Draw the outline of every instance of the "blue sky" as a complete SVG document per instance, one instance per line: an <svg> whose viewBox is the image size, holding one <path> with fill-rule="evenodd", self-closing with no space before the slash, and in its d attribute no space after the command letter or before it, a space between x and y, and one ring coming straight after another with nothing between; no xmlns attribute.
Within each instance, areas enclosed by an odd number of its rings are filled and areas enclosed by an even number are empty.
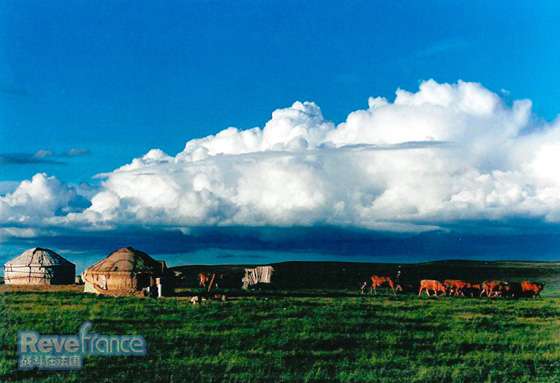
<svg viewBox="0 0 560 383"><path fill-rule="evenodd" d="M19 181L43 170L69 182L89 181L96 172L109 171L155 146L173 154L181 150L188 139L209 135L229 126L248 128L265 124L274 109L291 105L296 100L311 100L320 105L326 117L340 123L350 111L365 107L368 95L392 97L396 88L415 89L419 81L433 78L441 82L476 81L495 91L506 90L505 99L531 98L536 115L552 120L558 114L560 50L557 2L409 2L354 1L345 3L318 1L249 1L229 2L207 1L95 1L16 1L5 1L0 8L0 141L2 154L31 153L41 149L62 152L74 147L90 150L88 157L61 161L69 164L2 165L0 180Z"/></svg>
<svg viewBox="0 0 560 383"><path fill-rule="evenodd" d="M244 251L271 252L268 259L285 259L290 250L333 257L397 256L404 260L455 257L553 259L557 249L560 206L560 175L556 169L560 154L560 74L560 5L556 2L487 1L453 2L356 1L344 2L316 1L69 1L5 0L0 7L0 241L10 245L0 252L0 259L38 242L79 255L101 236L111 248L139 243L153 254L211 251L213 262L222 259L252 259ZM540 247L518 246L533 235L539 238ZM202 141L189 141L215 134L231 126L239 128ZM123 171L112 171L138 158ZM247 246L232 245L246 238ZM465 245L461 237L477 242ZM94 257L103 252L94 245ZM492 236L479 241L482 232ZM275 234L261 234L271 227Z"/></svg>

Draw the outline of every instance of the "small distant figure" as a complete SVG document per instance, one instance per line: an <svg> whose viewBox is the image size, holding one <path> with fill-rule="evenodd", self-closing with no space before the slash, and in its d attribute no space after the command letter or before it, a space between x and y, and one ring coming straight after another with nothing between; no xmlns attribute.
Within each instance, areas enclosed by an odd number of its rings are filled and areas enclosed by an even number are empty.
<svg viewBox="0 0 560 383"><path fill-rule="evenodd" d="M202 272L198 274L198 277L199 287L204 288L206 287L210 280L210 274L203 272Z"/></svg>
<svg viewBox="0 0 560 383"><path fill-rule="evenodd" d="M360 290L362 295L364 295L366 290L368 286L368 285L367 281L362 281L361 284Z"/></svg>
<svg viewBox="0 0 560 383"><path fill-rule="evenodd" d="M209 293L213 288L218 288L217 277L218 277L216 273L206 273L202 272L198 274L199 287L206 289Z"/></svg>
<svg viewBox="0 0 560 383"><path fill-rule="evenodd" d="M397 271L395 279L395 283L398 285L400 285L401 281L401 265L398 265Z"/></svg>
<svg viewBox="0 0 560 383"><path fill-rule="evenodd" d="M395 279L396 289L398 291L403 291L401 280L402 273L401 266L402 265L398 265L397 271Z"/></svg>

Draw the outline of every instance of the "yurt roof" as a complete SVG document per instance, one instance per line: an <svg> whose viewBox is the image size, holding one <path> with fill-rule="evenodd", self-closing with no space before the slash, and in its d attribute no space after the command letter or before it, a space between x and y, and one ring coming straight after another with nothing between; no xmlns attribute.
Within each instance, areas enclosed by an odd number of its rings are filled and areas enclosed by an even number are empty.
<svg viewBox="0 0 560 383"><path fill-rule="evenodd" d="M55 252L49 249L41 248L37 247L25 251L20 255L7 262L4 266L50 266L71 265L73 264Z"/></svg>
<svg viewBox="0 0 560 383"><path fill-rule="evenodd" d="M124 248L121 248L111 253L105 258L88 268L85 272L133 272L154 271L161 272L162 268L162 264L152 258L146 253L131 247Z"/></svg>

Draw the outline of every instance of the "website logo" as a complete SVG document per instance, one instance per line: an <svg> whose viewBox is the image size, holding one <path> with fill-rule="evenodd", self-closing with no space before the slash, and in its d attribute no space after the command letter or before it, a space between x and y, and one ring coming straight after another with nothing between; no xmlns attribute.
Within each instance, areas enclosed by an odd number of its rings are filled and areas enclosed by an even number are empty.
<svg viewBox="0 0 560 383"><path fill-rule="evenodd" d="M147 344L144 337L136 335L104 335L89 332L92 326L91 322L87 321L81 325L77 335L42 335L34 331L24 331L18 332L18 368L22 370L38 369L43 370L73 370L80 369L83 365L83 358L89 356L145 356L147 352Z"/></svg>

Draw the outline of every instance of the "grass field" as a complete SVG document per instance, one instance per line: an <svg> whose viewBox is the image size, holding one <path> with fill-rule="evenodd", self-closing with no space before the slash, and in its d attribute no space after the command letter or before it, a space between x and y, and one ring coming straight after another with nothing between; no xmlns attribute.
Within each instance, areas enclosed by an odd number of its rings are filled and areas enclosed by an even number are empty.
<svg viewBox="0 0 560 383"><path fill-rule="evenodd" d="M338 289L277 290L272 294L238 297L226 302L209 302L199 305L189 305L187 297L152 299L97 297L63 289L50 293L29 291L9 292L5 286L0 292L1 328L0 382L189 382L194 381L237 382L267 381L426 382L551 382L560 381L560 301L556 287L557 265L523 264L493 264L494 272L507 277L522 277L521 269L535 277L542 267L541 277L547 282L548 290L545 298L520 300L460 298L419 299L413 292L399 296L360 297L355 289ZM31 329L44 334L74 334L85 319L93 321L96 334L142 334L150 346L146 357L91 357L86 359L84 368L77 372L16 371L16 334L18 330ZM452 275L455 265L440 266Z"/></svg>

